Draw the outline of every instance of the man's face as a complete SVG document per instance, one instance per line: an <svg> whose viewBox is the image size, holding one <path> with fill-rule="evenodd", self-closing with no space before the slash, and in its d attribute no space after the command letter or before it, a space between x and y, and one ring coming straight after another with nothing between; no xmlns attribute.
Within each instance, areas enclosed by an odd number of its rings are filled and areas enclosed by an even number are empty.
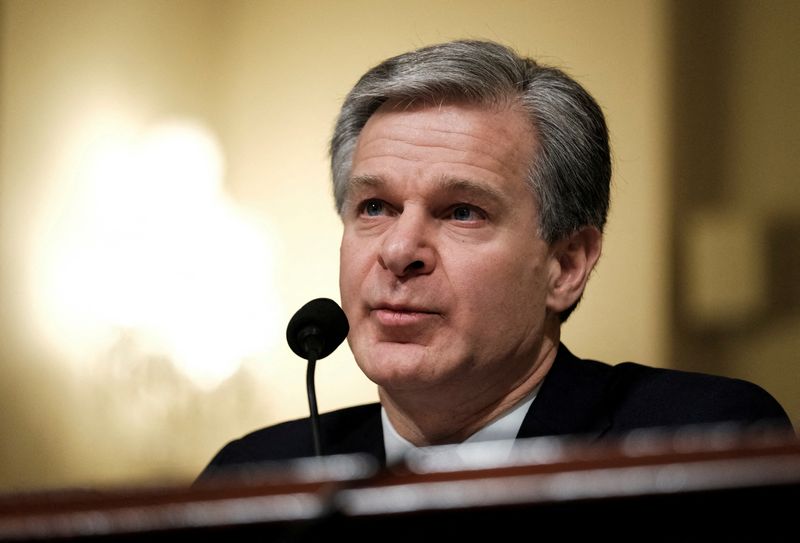
<svg viewBox="0 0 800 543"><path fill-rule="evenodd" d="M464 105L444 105L432 107L393 108L387 103L371 117L361 133L353 157L351 180L342 214L344 226L340 257L340 285L342 304L351 325L348 342L363 373L386 390L411 392L436 387L441 390L458 387L489 394L494 390L506 390L528 377L539 354L545 323L556 317L547 311L548 283L558 267L547 245L537 234L537 205L525 179L537 143L524 113L514 107L492 108Z"/></svg>

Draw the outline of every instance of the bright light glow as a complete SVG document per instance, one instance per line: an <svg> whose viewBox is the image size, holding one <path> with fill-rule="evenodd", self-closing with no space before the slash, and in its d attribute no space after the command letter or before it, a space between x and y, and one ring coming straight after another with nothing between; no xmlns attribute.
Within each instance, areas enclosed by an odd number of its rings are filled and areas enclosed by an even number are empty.
<svg viewBox="0 0 800 543"><path fill-rule="evenodd" d="M40 280L40 314L57 343L68 344L84 356L102 356L96 352L120 330L137 339L138 349L148 356L166 356L199 387L213 387L234 373L245 359L266 353L278 339L276 321L279 309L272 282L272 241L263 225L247 219L223 191L224 159L214 135L201 124L172 120L138 133L123 124L107 124L85 143L71 189L62 204L53 207L62 213L47 238L44 275Z"/></svg>

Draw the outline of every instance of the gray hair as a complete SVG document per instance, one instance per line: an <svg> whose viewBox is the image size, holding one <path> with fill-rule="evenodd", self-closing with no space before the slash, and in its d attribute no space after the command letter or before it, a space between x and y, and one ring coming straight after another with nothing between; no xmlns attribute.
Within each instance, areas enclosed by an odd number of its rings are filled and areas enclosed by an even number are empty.
<svg viewBox="0 0 800 543"><path fill-rule="evenodd" d="M593 226L602 232L607 217L610 194L611 163L607 126L601 109L589 93L576 81L559 69L541 65L532 59L522 57L508 47L490 41L460 40L426 47L387 59L365 73L346 97L336 124L330 147L334 194L337 211L341 214L348 187L353 155L359 134L372 114L386 101L437 103L456 101L489 105L518 102L527 113L538 140L538 151L528 171L528 182L538 203L539 236L549 244L564 238L584 226ZM560 314L563 322L574 306Z"/></svg>
<svg viewBox="0 0 800 543"><path fill-rule="evenodd" d="M557 68L544 66L529 58L522 58L510 48L488 41L461 40L426 47L390 58L366 72L346 97L336 124L330 147L332 173L336 208L340 214L346 195L356 141L369 118L385 101L440 103L448 100L490 105L517 100L527 112L538 139L539 147L527 179L537 200L539 215L539 234L548 244L565 237L587 225L603 230L609 208L611 165L607 126L601 109L589 93L577 82Z"/></svg>

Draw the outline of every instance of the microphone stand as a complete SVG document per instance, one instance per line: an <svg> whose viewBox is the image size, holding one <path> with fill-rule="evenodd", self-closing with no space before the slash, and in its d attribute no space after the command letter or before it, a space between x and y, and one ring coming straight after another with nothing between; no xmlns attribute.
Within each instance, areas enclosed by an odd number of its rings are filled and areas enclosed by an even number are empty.
<svg viewBox="0 0 800 543"><path fill-rule="evenodd" d="M308 361L306 379L307 393L311 419L313 445L316 457L322 457L320 441L319 417L316 399L314 380L314 374L316 363L322 353L324 346L324 342L321 338L321 332L320 328L314 325L307 325L299 334L299 338L306 352Z"/></svg>
<svg viewBox="0 0 800 543"><path fill-rule="evenodd" d="M322 457L319 432L319 417L316 399L314 380L314 376L315 366L317 361L315 356L311 356L308 360L306 379L307 393L311 419L312 434L315 456Z"/></svg>

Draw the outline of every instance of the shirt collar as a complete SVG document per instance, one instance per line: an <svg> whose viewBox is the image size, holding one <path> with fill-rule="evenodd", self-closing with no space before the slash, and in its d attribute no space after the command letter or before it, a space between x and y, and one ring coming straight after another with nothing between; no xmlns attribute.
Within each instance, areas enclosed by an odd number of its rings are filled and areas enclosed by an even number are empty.
<svg viewBox="0 0 800 543"><path fill-rule="evenodd" d="M523 421L539 389L538 385L528 396L505 413L466 439L463 443L472 443L488 441L496 441L504 443L509 453L514 439L518 434ZM387 464L392 465L402 460L409 451L416 449L414 445L399 434L390 421L384 407L381 406L381 415Z"/></svg>

